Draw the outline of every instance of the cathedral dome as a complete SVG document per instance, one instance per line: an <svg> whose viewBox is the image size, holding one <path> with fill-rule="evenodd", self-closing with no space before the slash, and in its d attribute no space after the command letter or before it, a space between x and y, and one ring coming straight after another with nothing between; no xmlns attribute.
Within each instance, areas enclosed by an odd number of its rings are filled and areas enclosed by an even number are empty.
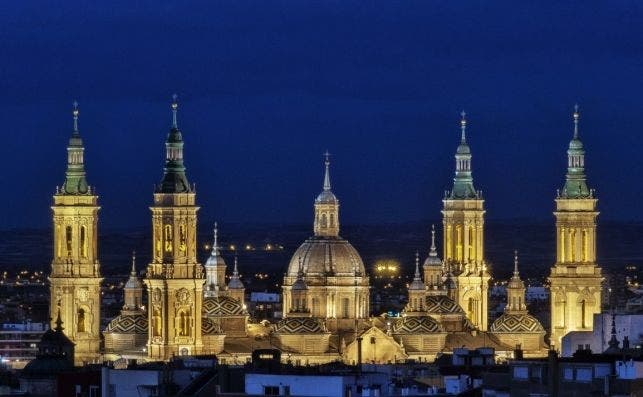
<svg viewBox="0 0 643 397"><path fill-rule="evenodd" d="M147 315L143 312L136 314L122 314L114 318L108 325L105 330L106 333L114 333L137 334L147 334L148 330L148 322Z"/></svg>
<svg viewBox="0 0 643 397"><path fill-rule="evenodd" d="M338 200L332 191L328 190L324 190L319 194L315 200L315 203L320 203L333 204L338 203Z"/></svg>
<svg viewBox="0 0 643 397"><path fill-rule="evenodd" d="M544 328L536 318L528 314L515 314L505 313L495 320L489 329L493 333L515 333L526 332L524 333L533 332L531 333L545 332Z"/></svg>
<svg viewBox="0 0 643 397"><path fill-rule="evenodd" d="M408 316L395 322L393 326L393 333L400 334L432 333L442 331L440 324L430 316Z"/></svg>
<svg viewBox="0 0 643 397"><path fill-rule="evenodd" d="M324 333L326 332L324 322L316 318L306 317L289 317L278 322L275 327L275 331L278 333L287 334L301 334Z"/></svg>
<svg viewBox="0 0 643 397"><path fill-rule="evenodd" d="M361 257L355 248L346 240L340 237L328 237L316 236L308 239L298 248L291 259L288 269L287 276L296 277L299 270L300 259L304 274L308 277L313 276L322 276L326 274L331 273L338 275L352 276L356 273L363 275L365 274L365 267Z"/></svg>
<svg viewBox="0 0 643 397"><path fill-rule="evenodd" d="M426 312L432 314L464 314L463 309L454 301L445 295L430 295L426 297Z"/></svg>
<svg viewBox="0 0 643 397"><path fill-rule="evenodd" d="M204 316L218 316L241 315L245 315L246 313L242 305L238 300L228 296L215 296L213 297L204 297L202 306L203 310L202 312Z"/></svg>

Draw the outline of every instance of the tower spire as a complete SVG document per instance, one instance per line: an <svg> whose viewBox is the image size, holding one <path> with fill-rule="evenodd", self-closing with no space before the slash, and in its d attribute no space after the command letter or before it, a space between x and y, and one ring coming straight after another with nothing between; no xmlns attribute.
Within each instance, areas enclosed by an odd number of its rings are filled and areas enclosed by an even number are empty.
<svg viewBox="0 0 643 397"><path fill-rule="evenodd" d="M435 242L435 226L436 225L432 224L431 233L431 243L429 256L433 257L437 257L437 248Z"/></svg>
<svg viewBox="0 0 643 397"><path fill-rule="evenodd" d="M218 222L215 221L214 226L213 235L214 237L213 238L212 255L215 256L218 254Z"/></svg>
<svg viewBox="0 0 643 397"><path fill-rule="evenodd" d="M518 251L516 250L514 250L514 277L515 277L519 278L518 261Z"/></svg>
<svg viewBox="0 0 643 397"><path fill-rule="evenodd" d="M135 249L132 253L132 260L131 271L130 275L133 277L135 277L137 276L136 269L136 253Z"/></svg>
<svg viewBox="0 0 643 397"><path fill-rule="evenodd" d="M72 110L73 118L73 132L74 136L79 134L78 127L78 115L79 117L78 102L74 100L73 105L73 112Z"/></svg>
<svg viewBox="0 0 643 397"><path fill-rule="evenodd" d="M578 139L578 126L580 114L579 113L579 105L575 103L573 116L574 122L574 139Z"/></svg>
<svg viewBox="0 0 643 397"><path fill-rule="evenodd" d="M579 138L579 123L580 115L577 103L574 107L573 118L574 128L573 137L570 142L567 152L568 156L568 166L565 184L560 195L563 198L590 198L592 194L587 185L584 164L585 149L582 142Z"/></svg>
<svg viewBox="0 0 643 397"><path fill-rule="evenodd" d="M181 131L178 129L177 120L178 98L175 93L172 98L171 108L172 114L172 125L165 144L166 150L166 159L164 169L164 174L161 182L157 189L157 193L193 193L193 190L188 181L186 176L183 158L183 148L184 144Z"/></svg>
<svg viewBox="0 0 643 397"><path fill-rule="evenodd" d="M72 105L73 129L67 148L67 168L65 177L65 181L62 188L62 194L89 194L90 192L87 184L84 166L84 146L79 132L78 125L79 109L78 104L75 100Z"/></svg>
<svg viewBox="0 0 643 397"><path fill-rule="evenodd" d="M329 172L330 158L330 154L327 150L324 155L325 159L325 170L324 179L323 190L326 191L330 191L331 189L330 177Z"/></svg>
<svg viewBox="0 0 643 397"><path fill-rule="evenodd" d="M462 144L466 144L466 126L467 122L466 117L466 113L463 109L461 112L461 122L460 120L461 128L461 142Z"/></svg>
<svg viewBox="0 0 643 397"><path fill-rule="evenodd" d="M60 307L58 307L57 318L55 322L56 326L54 331L61 332L65 329L62 326L63 322L61 318L61 312Z"/></svg>
<svg viewBox="0 0 643 397"><path fill-rule="evenodd" d="M471 151L466 140L466 127L467 125L466 112L462 111L461 114L460 126L461 130L461 140L455 155L456 167L453 189L447 197L451 199L473 199L478 198L478 194L473 186L473 182L471 164Z"/></svg>
<svg viewBox="0 0 643 397"><path fill-rule="evenodd" d="M172 114L172 128L176 129L177 127L178 129L177 122L177 115L178 103L177 98L178 100L178 96L176 93L171 96L173 100L171 104Z"/></svg>
<svg viewBox="0 0 643 397"><path fill-rule="evenodd" d="M419 263L419 253L420 252L416 251L415 256L415 269L414 280L420 280Z"/></svg>

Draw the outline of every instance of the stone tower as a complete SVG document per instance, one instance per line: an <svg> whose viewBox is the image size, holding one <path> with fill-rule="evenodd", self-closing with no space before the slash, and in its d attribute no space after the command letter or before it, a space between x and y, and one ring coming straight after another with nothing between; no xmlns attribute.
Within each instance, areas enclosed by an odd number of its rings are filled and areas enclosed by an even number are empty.
<svg viewBox="0 0 643 397"><path fill-rule="evenodd" d="M51 329L55 328L56 324L52 319L59 314L60 320L66 324L64 332L75 345L75 363L80 364L98 359L100 344L100 285L102 280L97 252L98 197L92 188L87 184L84 166L84 146L78 130L78 121L79 109L74 102L73 117L73 130L67 149L67 168L65 182L61 188L57 188L54 196L53 215L53 256L51 273L49 277L51 298L50 305Z"/></svg>
<svg viewBox="0 0 643 397"><path fill-rule="evenodd" d="M551 344L560 349L561 338L570 331L593 331L593 314L601 312L601 287L602 279L601 270L596 261L596 220L598 215L597 204L593 189L589 189L586 182L583 145L579 138L578 125L580 115L576 106L573 116L574 124L574 134L568 149L568 167L565 184L562 191L558 191L555 210L557 251L556 262L552 268L550 277L551 291Z"/></svg>
<svg viewBox="0 0 643 397"><path fill-rule="evenodd" d="M203 345L201 331L204 275L202 266L198 262L196 256L197 207L195 203L195 189L187 181L183 159L183 144L182 135L177 126L177 104L175 96L172 105L173 122L166 141L166 157L163 179L154 192L154 202L151 208L152 215L153 249L152 261L148 266L145 281L148 291L148 315L149 325L148 356L152 359L166 360L175 355L191 355L200 353Z"/></svg>
<svg viewBox="0 0 643 397"><path fill-rule="evenodd" d="M444 241L443 248L445 265L457 278L457 301L466 313L468 318L478 329L486 331L487 327L488 287L489 275L484 260L484 202L480 191L476 191L473 184L471 161L471 151L466 141L466 117L462 111L461 128L461 141L455 154L456 168L453 189L446 192L443 202L443 225Z"/></svg>

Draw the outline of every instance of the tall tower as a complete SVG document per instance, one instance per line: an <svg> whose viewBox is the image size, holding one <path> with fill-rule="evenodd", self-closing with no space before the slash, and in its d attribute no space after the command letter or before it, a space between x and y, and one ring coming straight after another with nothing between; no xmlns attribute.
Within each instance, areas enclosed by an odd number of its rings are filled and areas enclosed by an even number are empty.
<svg viewBox="0 0 643 397"><path fill-rule="evenodd" d="M562 336L572 331L593 331L593 314L601 312L601 286L602 280L601 269L596 262L596 238L597 200L594 195L594 190L587 188L584 159L585 151L579 137L578 125L580 115L576 106L573 116L574 124L574 133L568 149L568 168L564 188L557 193L555 214L556 222L557 257L549 278L551 285L551 343L559 348Z"/></svg>
<svg viewBox="0 0 643 397"><path fill-rule="evenodd" d="M54 248L50 280L50 306L51 328L55 329L54 316L59 313L61 321L66 324L65 333L75 345L75 362L79 364L97 359L99 354L100 342L100 284L102 280L97 252L98 197L87 183L84 165L84 146L78 130L78 105L74 102L73 115L73 130L67 149L67 168L65 182L61 188L57 188L54 196L53 215L53 226Z"/></svg>
<svg viewBox="0 0 643 397"><path fill-rule="evenodd" d="M486 331L487 327L488 293L488 282L490 277L484 261L484 203L481 192L474 189L471 164L471 151L466 141L466 115L463 110L461 122L461 141L455 154L456 168L453 189L446 192L443 201L443 224L444 242L443 247L445 264L457 277L457 301L465 311L469 319L478 329Z"/></svg>
<svg viewBox="0 0 643 397"><path fill-rule="evenodd" d="M204 275L202 266L197 262L196 253L197 207L195 203L195 188L188 183L183 162L183 144L182 135L177 125L177 104L175 96L171 106L173 118L172 125L166 141L166 157L163 179L154 192L154 205L150 207L152 215L153 249L152 261L148 266L145 282L148 290L148 313L149 327L148 354L151 359L167 360L173 355L200 354L203 345L201 331Z"/></svg>

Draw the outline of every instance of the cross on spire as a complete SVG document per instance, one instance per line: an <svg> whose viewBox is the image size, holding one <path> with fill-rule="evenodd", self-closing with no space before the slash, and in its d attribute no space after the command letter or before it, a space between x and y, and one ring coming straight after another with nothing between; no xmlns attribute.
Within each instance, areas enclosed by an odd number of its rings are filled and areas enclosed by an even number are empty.
<svg viewBox="0 0 643 397"><path fill-rule="evenodd" d="M461 123L460 121L461 127L461 140L463 143L466 142L466 126L467 122L466 117L466 113L463 109L460 114L461 114Z"/></svg>
<svg viewBox="0 0 643 397"><path fill-rule="evenodd" d="M580 114L579 113L579 105L575 103L573 116L574 122L574 139L577 139L578 137L578 126Z"/></svg>
<svg viewBox="0 0 643 397"><path fill-rule="evenodd" d="M173 128L177 128L177 115L178 103L177 98L178 100L178 96L176 93L172 95L172 102L171 106L172 112L172 126Z"/></svg>
<svg viewBox="0 0 643 397"><path fill-rule="evenodd" d="M73 131L76 135L78 132L78 118L79 114L78 103L77 101L74 101L72 105L73 105L73 111L72 109L73 119Z"/></svg>

